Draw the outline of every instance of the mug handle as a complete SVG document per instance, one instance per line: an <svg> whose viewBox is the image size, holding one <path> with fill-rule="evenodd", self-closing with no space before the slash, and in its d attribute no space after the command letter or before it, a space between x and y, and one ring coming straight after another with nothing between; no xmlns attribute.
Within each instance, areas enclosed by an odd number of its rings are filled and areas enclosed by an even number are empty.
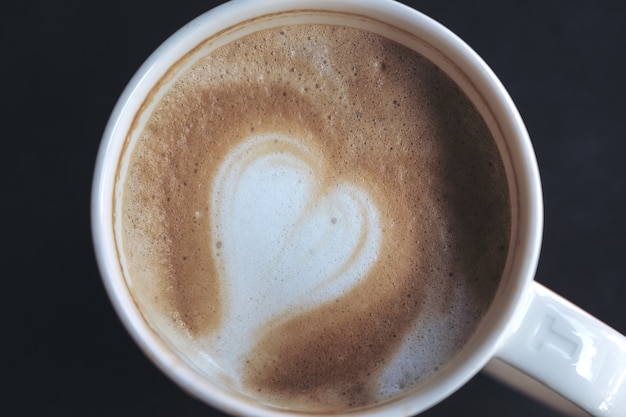
<svg viewBox="0 0 626 417"><path fill-rule="evenodd" d="M615 417L626 416L626 337L534 280L526 287L520 311L508 329L494 356L484 369L486 373L568 415L575 416Z"/></svg>

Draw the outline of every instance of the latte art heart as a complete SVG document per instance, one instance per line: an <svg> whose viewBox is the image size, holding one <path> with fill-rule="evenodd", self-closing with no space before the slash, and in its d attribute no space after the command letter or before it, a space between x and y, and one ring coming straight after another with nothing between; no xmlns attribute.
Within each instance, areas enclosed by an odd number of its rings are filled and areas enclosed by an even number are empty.
<svg viewBox="0 0 626 417"><path fill-rule="evenodd" d="M376 259L381 239L381 228L376 206L366 191L348 182L328 183L323 156L296 139L277 134L265 134L249 138L231 152L221 166L214 182L211 198L212 237L220 280L226 291L225 316L222 329L230 335L229 349L249 350L250 334L277 315L284 316L336 298L347 291L366 275Z"/></svg>

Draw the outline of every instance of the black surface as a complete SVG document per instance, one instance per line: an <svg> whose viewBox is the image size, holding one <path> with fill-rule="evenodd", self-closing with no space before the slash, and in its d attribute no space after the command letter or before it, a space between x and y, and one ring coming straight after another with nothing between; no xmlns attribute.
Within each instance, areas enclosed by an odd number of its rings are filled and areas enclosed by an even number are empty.
<svg viewBox="0 0 626 417"><path fill-rule="evenodd" d="M2 288L0 292L3 383L0 415L97 416L203 416L220 414L183 393L148 361L123 329L106 296L95 263L89 225L89 197L94 162L102 131L120 92L146 57L176 29L217 2L205 1L144 1L10 0L0 8L1 33L2 151ZM543 181L545 200L545 237L537 279L617 329L626 334L625 176L626 16L619 1L572 1L478 2L440 0L407 2L448 26L468 42L486 60L506 86L524 118L535 147ZM551 416L555 413L480 375L451 397L424 415L431 417L463 415L510 417Z"/></svg>

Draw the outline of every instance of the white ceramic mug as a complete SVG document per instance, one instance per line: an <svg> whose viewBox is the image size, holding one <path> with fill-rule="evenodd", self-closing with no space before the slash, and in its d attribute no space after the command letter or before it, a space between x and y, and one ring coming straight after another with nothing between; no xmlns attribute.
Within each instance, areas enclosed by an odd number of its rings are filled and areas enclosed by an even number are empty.
<svg viewBox="0 0 626 417"><path fill-rule="evenodd" d="M534 153L523 122L503 86L479 56L454 34L427 16L391 0L317 0L313 1L281 0L236 0L209 11L182 28L153 53L130 82L116 105L104 134L97 161L92 193L92 227L97 258L106 288L119 316L137 343L162 370L188 392L215 407L236 415L273 416L304 415L273 407L222 389L200 374L179 357L147 324L134 302L121 270L116 251L113 224L114 210L113 199L117 169L128 130L135 115L148 93L172 65L205 39L218 35L218 43L228 42L258 29L298 22L333 23L373 31L416 50L434 62L452 77L479 109L498 143L508 176L513 212L512 233L509 256L502 281L492 305L472 338L446 368L408 394L393 401L353 412L361 416L405 416L417 414L443 400L483 369L496 377L571 415L626 416L626 338L536 282L534 276L540 250L542 230L542 192ZM283 11L306 10L302 15ZM235 26L237 31L226 31Z"/></svg>

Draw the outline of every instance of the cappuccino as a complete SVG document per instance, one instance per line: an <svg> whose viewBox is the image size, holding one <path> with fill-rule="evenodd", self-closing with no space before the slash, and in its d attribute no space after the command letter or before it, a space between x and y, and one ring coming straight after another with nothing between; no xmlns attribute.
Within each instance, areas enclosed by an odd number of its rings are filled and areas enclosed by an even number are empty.
<svg viewBox="0 0 626 417"><path fill-rule="evenodd" d="M274 405L304 411L330 411L370 405L394 397L416 387L452 359L476 329L497 289L508 253L511 211L506 177L498 149L482 117L462 91L443 71L416 52L375 34L343 26L303 24L263 30L223 45L198 59L185 58L170 71L145 102L128 138L117 191L116 238L127 283L146 321L201 372L206 372L226 387Z"/></svg>

